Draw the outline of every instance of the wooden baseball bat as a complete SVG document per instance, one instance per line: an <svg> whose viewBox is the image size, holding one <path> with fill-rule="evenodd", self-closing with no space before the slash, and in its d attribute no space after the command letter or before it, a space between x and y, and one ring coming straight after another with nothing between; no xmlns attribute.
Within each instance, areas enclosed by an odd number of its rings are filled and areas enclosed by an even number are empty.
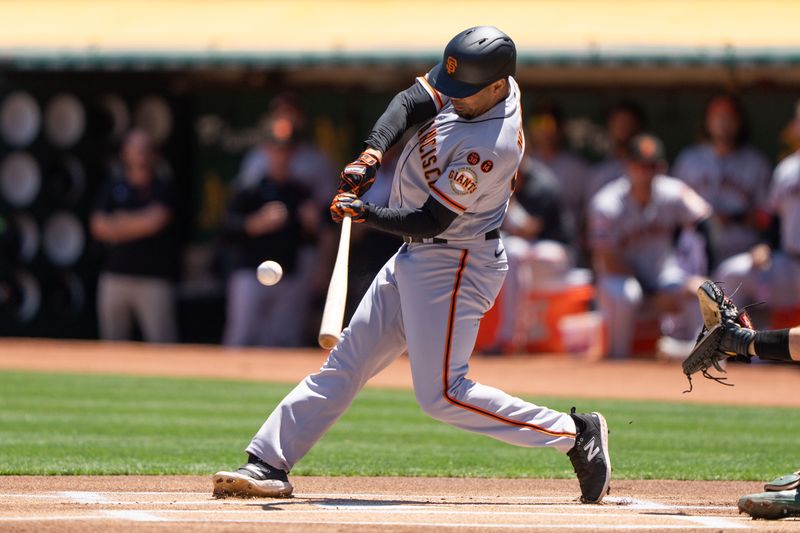
<svg viewBox="0 0 800 533"><path fill-rule="evenodd" d="M349 250L352 219L348 215L342 219L340 240L335 264L329 286L318 338L319 345L325 349L332 349L338 342L342 330L347 292L348 270Z"/></svg>

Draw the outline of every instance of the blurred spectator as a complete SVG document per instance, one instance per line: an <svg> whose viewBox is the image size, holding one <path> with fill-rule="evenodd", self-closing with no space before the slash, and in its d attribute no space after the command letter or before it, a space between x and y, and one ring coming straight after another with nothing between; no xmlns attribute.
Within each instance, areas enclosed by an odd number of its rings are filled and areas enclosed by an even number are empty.
<svg viewBox="0 0 800 533"><path fill-rule="evenodd" d="M769 186L770 170L768 161L761 152L748 144L748 125L742 104L737 97L729 93L721 93L714 96L708 101L704 115L704 142L685 148L679 155L674 165L673 174L687 183L714 207L715 220L719 227L716 256L719 261L750 249L759 241L758 217L759 211L764 209Z"/></svg>
<svg viewBox="0 0 800 533"><path fill-rule="evenodd" d="M588 188L586 190L585 201L589 202L598 190L607 184L619 178L625 174L629 146L632 139L643 131L646 122L643 109L636 103L631 101L620 101L609 110L607 117L607 128L609 148L609 153L605 159L591 168Z"/></svg>
<svg viewBox="0 0 800 533"><path fill-rule="evenodd" d="M528 121L528 148L533 161L546 166L555 176L560 186L560 202L563 224L569 242L575 243L577 237L582 234L585 218L585 191L588 184L589 170L587 163L577 155L567 150L564 145L563 116L562 110L553 103L540 105L535 111Z"/></svg>
<svg viewBox="0 0 800 533"><path fill-rule="evenodd" d="M307 118L297 98L289 93L276 96L270 103L266 124L268 138L292 145L292 149L287 152L288 160L281 163L287 166L288 179L292 182L303 186L309 192L324 223L320 224L315 234L301 243L296 274L300 280L295 297L296 301L309 302L324 298L337 246L337 231L329 221L328 209L337 187L339 173L321 150L306 140ZM263 176L271 173L274 164L269 140L261 146L256 147L245 153L235 185L239 188L246 188L262 180ZM314 330L318 324L303 324L305 330Z"/></svg>
<svg viewBox="0 0 800 533"><path fill-rule="evenodd" d="M288 163L291 179L305 186L312 194L313 199L326 211L335 193L338 182L338 172L320 149L305 140L306 116L297 99L292 94L283 94L273 99L270 105L266 123L268 137L290 142L295 145ZM254 147L246 153L243 158L236 184L241 187L247 187L261 180L272 165L270 151L261 147Z"/></svg>
<svg viewBox="0 0 800 533"><path fill-rule="evenodd" d="M720 264L715 278L725 282L731 290L737 289L737 299L741 305L765 301L776 308L791 308L800 305L800 150L781 161L775 169L767 206L773 217L771 226L764 241L747 252L733 256ZM800 136L800 101L797 102L793 125L796 135Z"/></svg>
<svg viewBox="0 0 800 533"><path fill-rule="evenodd" d="M711 215L711 207L696 193L683 182L662 173L666 168L663 146L657 138L644 134L632 139L625 175L602 188L591 201L589 216L590 236L598 282L598 302L608 334L608 349L612 357L625 357L631 355L633 335L645 296L652 296L649 303L662 314L662 332L680 340L691 340L700 321L694 292L702 280L686 271L679 263L675 235L682 229L689 228L707 232L705 220Z"/></svg>
<svg viewBox="0 0 800 533"><path fill-rule="evenodd" d="M262 148L266 151L270 165L260 180L236 191L228 209L224 230L232 252L232 272L228 284L228 299L224 344L231 346L259 345L264 346L297 346L301 344L309 302L304 285L301 251L304 245L320 226L321 216L312 199L310 190L293 177L291 162L296 155L296 146L289 137L276 136ZM261 261L274 260L282 266L284 274L282 280L273 286L263 286L257 281L256 270Z"/></svg>
<svg viewBox="0 0 800 533"><path fill-rule="evenodd" d="M150 342L177 342L174 283L177 271L177 241L173 230L174 206L174 193L169 183L155 173L157 158L152 140L145 131L135 130L129 133L122 146L120 175L114 175L101 187L90 223L91 232L95 239L107 245L107 256L98 281L98 312L100 336L108 340L125 340L131 338L134 318L139 325L144 340Z"/></svg>
<svg viewBox="0 0 800 533"><path fill-rule="evenodd" d="M508 212L502 227L505 233L503 243L507 254L509 271L502 290L501 302L504 320L498 338L499 344L506 345L512 342L516 327L516 320L524 315L520 310L525 294L531 291L551 289L564 281L571 264L561 205L561 189L559 180L547 166L530 157L525 157L520 166L517 187L509 205Z"/></svg>

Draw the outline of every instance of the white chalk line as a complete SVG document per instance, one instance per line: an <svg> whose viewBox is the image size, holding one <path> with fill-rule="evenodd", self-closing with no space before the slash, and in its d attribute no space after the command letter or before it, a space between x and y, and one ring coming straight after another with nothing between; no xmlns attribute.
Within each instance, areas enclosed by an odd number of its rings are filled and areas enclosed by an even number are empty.
<svg viewBox="0 0 800 533"><path fill-rule="evenodd" d="M108 510L102 511L102 515L108 518L116 520L124 520L140 522L167 522L172 520L150 511L132 510Z"/></svg>
<svg viewBox="0 0 800 533"><path fill-rule="evenodd" d="M634 503L644 506L645 510L649 506L653 506L657 509L675 512L675 514L665 515L675 519L691 522L693 527L701 526L705 528L724 529L746 529L749 527L723 517L701 516L677 514L682 510L675 505L637 499L631 499Z"/></svg>
<svg viewBox="0 0 800 533"><path fill-rule="evenodd" d="M54 493L57 496L71 500L77 503L88 504L101 504L110 503L108 497L101 493L88 491L62 491Z"/></svg>
<svg viewBox="0 0 800 533"><path fill-rule="evenodd" d="M73 491L61 491L42 494L0 493L0 498L35 499L55 499L66 497L82 504L131 505L196 505L200 506L235 505L243 505L249 502L265 501L276 504L301 501L305 499L329 499L337 502L320 504L309 502L314 505L330 507L346 506L351 507L379 508L390 507L380 502L423 499L434 500L441 500L447 496L404 495L400 498L386 494L350 494L312 493L297 495L293 498L269 499L208 498L201 500L181 500L177 499L166 501L142 500L114 500L107 497L113 495L119 496L164 495L174 496L189 495L208 495L208 493L190 492L105 491L101 492ZM624 497L606 497L603 502L612 505L621 510L676 510L736 511L737 506L668 504ZM488 496L474 500L476 504L492 505L488 500L495 499L499 501L511 499L540 501L545 502L561 501L573 503L549 503L547 508L580 508L592 513L599 508L608 509L609 505L595 506L579 506L573 497L520 496L516 497ZM444 501L427 501L424 506L413 504L394 504L391 508L410 507L451 506L455 503ZM370 497L376 499L380 497L387 498L370 504L350 503L349 499ZM515 507L542 507L539 503L516 503ZM461 499L457 504L462 505L471 501ZM464 498L454 494L451 498Z"/></svg>
<svg viewBox="0 0 800 533"><path fill-rule="evenodd" d="M421 505L400 504L396 505L383 505L377 503L369 505L344 503L314 504L319 510L297 509L295 513L336 512L369 512L378 514L429 515L442 514L468 516L482 515L516 516L581 517L592 516L599 509L608 509L608 507L586 507L586 512L574 512L578 507L572 506L573 512L474 511L443 508L431 509L430 505L453 507L453 503L444 502ZM109 499L107 495L113 494L118 495L167 495L163 492L124 492L60 491L47 495L36 495L68 499L77 503L107 505L140 503L145 505L186 504L186 502L128 502ZM99 516L86 515L76 519L110 519L140 521L186 521L187 518L178 517L166 518L163 513L185 515L210 512L206 510L166 509L157 511L131 510L103 510ZM747 527L722 517L692 516L677 514L666 514L658 517L664 519L674 519L691 522L694 527L739 529ZM679 511L687 507L639 499L617 498L618 510L656 510ZM255 522L317 524L331 521L283 520L275 522L263 516L263 510L226 510L216 512L220 514L259 514ZM389 497L385 494L347 494L311 493L317 497L345 499L357 497ZM383 521L358 522L336 520L337 525L397 525L402 524ZM457 527L522 527L518 524L448 524ZM600 516L612 518L634 518L636 514L621 512L610 512L602 510ZM57 517L1 517L4 521L61 519ZM684 526L665 525L637 525L630 528L655 529L676 529ZM572 501L572 498L538 497L514 497L518 499L545 501L561 500ZM570 527L603 529L602 524L574 524ZM543 527L561 528L567 526L556 524L545 525L527 524L523 527ZM242 520L221 517L217 515L214 520L225 522ZM218 504L226 500L202 500L203 504ZM208 494L202 493L169 492L170 495ZM440 527L435 524L423 522L414 525ZM627 525L616 525L617 529L628 529ZM428 496L422 498L445 498L442 496ZM696 506L702 510L709 507ZM12 494L16 496L32 496L28 495ZM414 498L405 494L403 498ZM242 499L234 503L241 505ZM271 500L276 503L281 500Z"/></svg>
<svg viewBox="0 0 800 533"><path fill-rule="evenodd" d="M139 522L221 523L248 523L294 525L323 525L327 526L348 525L399 527L482 529L535 529L548 530L555 529L628 530L642 531L649 530L685 530L689 527L693 529L721 529L717 524L700 524L688 526L684 524L670 525L592 524L558 523L552 524L488 523L484 524L393 521L349 521L272 519L267 517L248 519L215 518L213 521L162 517L148 513L125 513L118 511L110 511L104 515L62 516L23 517L0 517L0 522L32 522L65 521L125 520ZM731 528L741 529L746 527L737 524Z"/></svg>
<svg viewBox="0 0 800 533"><path fill-rule="evenodd" d="M393 515L427 515L490 516L555 517L573 518L578 517L592 517L627 518L638 517L646 519L655 518L679 518L675 515L639 515L628 513L621 513L563 512L498 511L492 510L473 511L448 509L386 509L366 507L348 508L341 508L320 506L320 509L301 509L291 510L292 514L307 514L328 516L338 513L344 514L363 513ZM229 509L216 511L203 509L159 509L150 511L120 510L104 510L103 513L126 513L149 512L163 514L191 515L217 513L224 515L254 515L263 516L264 509ZM682 514L680 518L686 518Z"/></svg>

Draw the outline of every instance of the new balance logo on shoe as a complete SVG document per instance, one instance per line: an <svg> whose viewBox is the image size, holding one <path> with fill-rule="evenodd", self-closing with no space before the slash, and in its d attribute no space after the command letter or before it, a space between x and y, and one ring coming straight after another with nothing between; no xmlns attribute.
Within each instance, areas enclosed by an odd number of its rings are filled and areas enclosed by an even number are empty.
<svg viewBox="0 0 800 533"><path fill-rule="evenodd" d="M586 503L599 503L608 494L611 477L611 464L608 452L608 429L606 421L600 413L576 414L573 409L570 413L575 422L577 432L575 444L567 453L576 472L581 489L581 502Z"/></svg>
<svg viewBox="0 0 800 533"><path fill-rule="evenodd" d="M596 444L594 436L582 449L587 452L588 461L592 461L600 452L600 448Z"/></svg>

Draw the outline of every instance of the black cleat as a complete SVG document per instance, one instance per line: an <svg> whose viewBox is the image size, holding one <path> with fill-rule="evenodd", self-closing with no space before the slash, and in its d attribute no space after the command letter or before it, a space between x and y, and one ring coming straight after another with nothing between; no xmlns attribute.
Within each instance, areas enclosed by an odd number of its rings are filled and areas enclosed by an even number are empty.
<svg viewBox="0 0 800 533"><path fill-rule="evenodd" d="M292 495L293 487L287 478L287 472L272 467L253 455L249 455L248 463L233 472L219 471L212 477L213 483L213 495L220 498L229 497L288 497Z"/></svg>
<svg viewBox="0 0 800 533"><path fill-rule="evenodd" d="M595 412L587 414L575 414L575 407L570 413L576 424L576 439L574 447L567 452L578 478L581 490L581 503L600 503L609 492L609 486L611 478L611 463L608 450L608 428L605 418L599 413Z"/></svg>

